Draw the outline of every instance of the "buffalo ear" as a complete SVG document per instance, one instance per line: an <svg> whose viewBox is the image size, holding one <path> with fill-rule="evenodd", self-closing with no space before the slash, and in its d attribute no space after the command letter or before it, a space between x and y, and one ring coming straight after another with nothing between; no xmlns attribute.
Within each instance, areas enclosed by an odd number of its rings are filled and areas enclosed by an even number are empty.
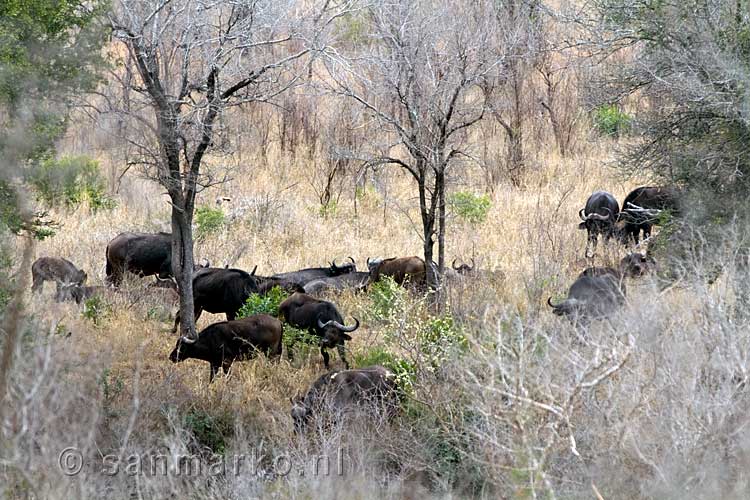
<svg viewBox="0 0 750 500"><path fill-rule="evenodd" d="M341 336L344 340L349 341L353 340L351 339L353 338L349 335L345 333L342 333Z"/></svg>
<svg viewBox="0 0 750 500"><path fill-rule="evenodd" d="M581 230L586 229L586 225L585 222L582 222L578 224L578 229Z"/></svg>

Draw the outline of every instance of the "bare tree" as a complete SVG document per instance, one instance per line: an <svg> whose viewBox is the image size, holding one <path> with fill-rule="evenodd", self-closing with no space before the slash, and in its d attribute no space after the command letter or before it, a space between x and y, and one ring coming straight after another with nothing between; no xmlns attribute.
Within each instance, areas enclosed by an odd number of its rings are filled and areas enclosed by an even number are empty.
<svg viewBox="0 0 750 500"><path fill-rule="evenodd" d="M465 152L466 131L483 118L489 106L486 95L481 90L481 84L493 73L502 70L502 58L487 49L494 39L497 26L492 20L492 6L486 2L457 5L453 2L437 0L424 2L375 2L367 9L370 37L355 48L343 45L339 51L328 51L325 59L334 92L357 103L365 110L368 120L372 115L386 135L385 140L364 154L370 165L394 165L402 168L412 176L417 185L424 243L424 257L429 269L428 282L434 289L445 266L446 184L450 168ZM438 245L437 271L432 265L436 240Z"/></svg>
<svg viewBox="0 0 750 500"><path fill-rule="evenodd" d="M136 124L127 138L141 166L168 191L172 207L172 266L180 291L180 308L183 335L194 337L192 282L193 258L192 222L196 196L199 191L222 180L208 175L202 169L208 152L212 147L217 154L221 136L221 115L227 108L251 102L268 101L298 83L302 59L317 51L320 40L312 26L317 23L322 26L333 21L342 10L333 11L327 2L314 13L307 3L294 1L262 2L247 0L216 2L198 0L120 0L114 7L111 20L114 35L127 50L127 63L135 67L129 106L129 118Z"/></svg>

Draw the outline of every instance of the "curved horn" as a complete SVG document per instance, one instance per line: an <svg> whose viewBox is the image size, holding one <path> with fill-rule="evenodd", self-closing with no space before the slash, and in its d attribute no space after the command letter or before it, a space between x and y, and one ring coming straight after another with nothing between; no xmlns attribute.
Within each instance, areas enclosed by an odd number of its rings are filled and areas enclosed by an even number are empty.
<svg viewBox="0 0 750 500"><path fill-rule="evenodd" d="M367 261L366 262L368 266L369 267L371 259L370 257L367 257Z"/></svg>
<svg viewBox="0 0 750 500"><path fill-rule="evenodd" d="M457 260L457 258L454 258L453 263L452 261L451 267L454 269L452 270L458 271L458 269L455 265Z"/></svg>
<svg viewBox="0 0 750 500"><path fill-rule="evenodd" d="M610 209L606 207L601 207L607 210L608 214L605 216L603 216L594 212L594 213L589 214L586 216L586 220L600 220L605 221L610 219L612 214L611 210Z"/></svg>
<svg viewBox="0 0 750 500"><path fill-rule="evenodd" d="M197 339L190 339L190 338L185 336L181 336L179 340L183 343L189 344L193 344L195 343Z"/></svg>
<svg viewBox="0 0 750 500"><path fill-rule="evenodd" d="M550 296L547 301L547 303L550 307L555 308L559 307L551 302L551 296Z"/></svg>
<svg viewBox="0 0 750 500"><path fill-rule="evenodd" d="M587 217L585 215L585 208L582 208L579 212L579 216L582 221L586 221L587 219Z"/></svg>
<svg viewBox="0 0 750 500"><path fill-rule="evenodd" d="M352 264L356 266L356 263L354 259L352 258L354 257L349 256L348 259L351 260Z"/></svg>
<svg viewBox="0 0 750 500"><path fill-rule="evenodd" d="M320 318L318 318L317 323L318 327L322 329L327 327L332 324L335 326L339 324L332 320L330 320L324 323L322 321Z"/></svg>
<svg viewBox="0 0 750 500"><path fill-rule="evenodd" d="M475 267L475 262L473 256L471 259L472 265L469 269L469 271L473 271Z"/></svg>
<svg viewBox="0 0 750 500"><path fill-rule="evenodd" d="M352 332L359 328L360 324L359 320L357 318L353 318L355 321L355 325L347 327L336 322L335 325L340 331L348 333Z"/></svg>
<svg viewBox="0 0 750 500"><path fill-rule="evenodd" d="M200 267L204 268L208 268L210 265L210 261L206 258L205 257L201 259L200 263Z"/></svg>

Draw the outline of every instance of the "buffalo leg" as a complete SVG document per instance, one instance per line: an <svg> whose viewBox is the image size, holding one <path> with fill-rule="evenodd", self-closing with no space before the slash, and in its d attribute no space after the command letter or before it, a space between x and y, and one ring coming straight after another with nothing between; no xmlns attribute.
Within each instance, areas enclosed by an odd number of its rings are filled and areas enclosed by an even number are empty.
<svg viewBox="0 0 750 500"><path fill-rule="evenodd" d="M37 275L33 275L32 290L33 293L36 293L42 291L44 282L44 280L41 276Z"/></svg>
<svg viewBox="0 0 750 500"><path fill-rule="evenodd" d="M320 351L324 361L324 365L327 370L329 367L329 355L326 350L326 348L321 346Z"/></svg>
<svg viewBox="0 0 750 500"><path fill-rule="evenodd" d="M209 383L213 382L215 376L219 369L221 365L217 363L211 363L210 366L210 374Z"/></svg>
<svg viewBox="0 0 750 500"><path fill-rule="evenodd" d="M180 311L178 310L175 315L175 319L173 328L172 333L176 333L178 331L178 327L180 322Z"/></svg>
<svg viewBox="0 0 750 500"><path fill-rule="evenodd" d="M230 360L226 361L225 360L222 364L222 368L223 370L226 375L229 375L230 370L232 365L232 361Z"/></svg>
<svg viewBox="0 0 750 500"><path fill-rule="evenodd" d="M336 347L340 357L344 364L347 369L349 369L349 365L345 355L345 348L344 344L338 344Z"/></svg>

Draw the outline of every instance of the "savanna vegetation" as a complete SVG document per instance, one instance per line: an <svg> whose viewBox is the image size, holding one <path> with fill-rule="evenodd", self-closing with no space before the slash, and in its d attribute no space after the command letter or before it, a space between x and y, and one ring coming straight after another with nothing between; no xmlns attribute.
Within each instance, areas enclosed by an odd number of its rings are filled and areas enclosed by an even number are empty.
<svg viewBox="0 0 750 500"><path fill-rule="evenodd" d="M392 1L6 0L0 3L0 492L4 498L743 498L750 494L749 374L750 348L748 177L750 173L750 4L745 0L593 0ZM399 410L392 418L317 415L303 432L295 432L290 403L325 372L314 336L284 324L282 359L257 358L234 363L230 373L209 384L207 363L193 359L171 364L174 314L181 311L181 336L190 339L225 316L205 313L193 323L193 264L202 259L265 276L352 259L366 272L368 259L415 255L427 261L426 287L404 287L387 278L359 290L324 292L345 317L362 323L345 345L352 368L383 365L398 384ZM88 285L105 285L105 247L123 231L172 233L172 272L180 291L172 297L134 274L78 303L56 301L50 285L40 294L31 294L31 262L42 256L64 257L88 273ZM600 241L592 260L586 257L586 232L578 230L579 214L591 192L606 190L621 202L635 187L668 186L679 193L679 210L659 212L653 236L639 245ZM627 282L626 302L602 319L574 323L551 313L547 298L559 303L581 271L590 266L613 266L633 250L655 257L659 271ZM287 291L250 295L239 315L277 315ZM450 274L454 259L483 271L465 276ZM332 369L345 368L332 350Z"/></svg>

